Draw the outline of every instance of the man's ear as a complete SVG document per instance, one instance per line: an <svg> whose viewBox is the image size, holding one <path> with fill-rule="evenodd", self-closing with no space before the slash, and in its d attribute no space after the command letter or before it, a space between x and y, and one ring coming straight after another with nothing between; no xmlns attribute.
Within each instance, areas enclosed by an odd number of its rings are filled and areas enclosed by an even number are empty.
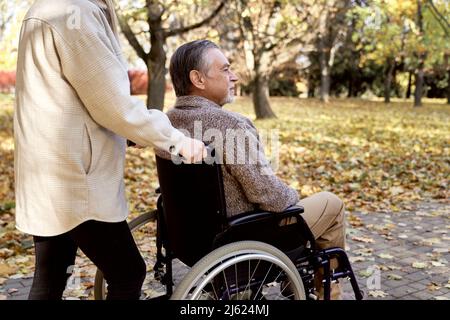
<svg viewBox="0 0 450 320"><path fill-rule="evenodd" d="M189 77L192 84L195 87L202 90L205 89L205 80L203 76L199 71L195 70L191 70L189 74Z"/></svg>

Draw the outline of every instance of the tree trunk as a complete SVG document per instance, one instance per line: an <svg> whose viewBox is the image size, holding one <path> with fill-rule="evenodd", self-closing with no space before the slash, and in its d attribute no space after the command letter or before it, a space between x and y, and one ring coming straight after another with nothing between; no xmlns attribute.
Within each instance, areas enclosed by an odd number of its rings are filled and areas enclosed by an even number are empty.
<svg viewBox="0 0 450 320"><path fill-rule="evenodd" d="M312 74L311 73L308 77L308 88L307 97L310 98L314 98L315 94L315 85Z"/></svg>
<svg viewBox="0 0 450 320"><path fill-rule="evenodd" d="M348 87L347 98L351 98L353 94L353 85L352 76L350 76L348 80Z"/></svg>
<svg viewBox="0 0 450 320"><path fill-rule="evenodd" d="M448 53L446 53L445 56L445 65L447 69L447 104L450 104L450 67L449 62L450 54Z"/></svg>
<svg viewBox="0 0 450 320"><path fill-rule="evenodd" d="M424 67L425 53L419 51L418 56L419 60L419 64L416 72L415 83L414 106L417 107L421 106L422 104L421 100L423 92L424 74ZM421 0L417 0L417 22L421 37L424 33L423 24L422 5Z"/></svg>
<svg viewBox="0 0 450 320"><path fill-rule="evenodd" d="M409 71L409 75L407 88L406 95L406 99L409 99L411 95L412 78L412 73L413 72Z"/></svg>
<svg viewBox="0 0 450 320"><path fill-rule="evenodd" d="M147 101L147 105L149 109L154 109L163 110L164 104L165 95L166 79L165 80L166 69L165 67L166 55L163 51L162 56L158 56L156 60L149 60L148 65L148 76Z"/></svg>
<svg viewBox="0 0 450 320"><path fill-rule="evenodd" d="M391 57L389 57L386 62L386 68L384 86L384 102L386 103L390 103L391 84L392 84L393 71L395 66L394 59Z"/></svg>
<svg viewBox="0 0 450 320"><path fill-rule="evenodd" d="M164 49L165 39L162 27L162 21L160 16L158 19L149 19L150 31L151 29L150 36L151 49L149 53L147 65L148 71L148 81L147 98L148 108L163 110L164 106L165 90L166 81L165 77L166 73L166 69L165 65L166 61L166 53Z"/></svg>
<svg viewBox="0 0 450 320"><path fill-rule="evenodd" d="M256 118L259 119L275 118L276 116L272 109L271 109L268 97L268 91L269 93L268 84L268 79L261 75L256 75L253 85L253 102L255 110Z"/></svg>
<svg viewBox="0 0 450 320"><path fill-rule="evenodd" d="M447 90L447 104L450 104L450 67L448 70Z"/></svg>
<svg viewBox="0 0 450 320"><path fill-rule="evenodd" d="M423 71L424 65L423 59L421 56L418 69L415 76L415 85L414 102L414 106L419 108L422 104L421 100L422 98L423 91L424 75L424 69Z"/></svg>
<svg viewBox="0 0 450 320"><path fill-rule="evenodd" d="M328 62L329 60L329 53L326 48L324 36L321 36L319 40L319 57L321 73L320 99L322 101L326 103L329 101L330 81L330 71Z"/></svg>

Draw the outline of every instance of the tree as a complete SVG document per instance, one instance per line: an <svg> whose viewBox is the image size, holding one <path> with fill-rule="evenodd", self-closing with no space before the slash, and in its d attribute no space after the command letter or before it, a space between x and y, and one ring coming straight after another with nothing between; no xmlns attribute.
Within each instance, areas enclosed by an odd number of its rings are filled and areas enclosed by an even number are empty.
<svg viewBox="0 0 450 320"><path fill-rule="evenodd" d="M269 100L269 77L277 67L296 57L301 47L313 40L313 27L309 29L307 23L311 17L312 1L282 1L266 0L262 1L250 0L233 0L228 7L229 17L225 16L224 25L228 27L219 28L221 34L230 38L229 25L235 25L236 29L231 32L235 48L235 61L240 61L239 77L251 85L252 97L255 113L257 119L277 117L271 108Z"/></svg>
<svg viewBox="0 0 450 320"><path fill-rule="evenodd" d="M410 0L375 0L368 6L355 8L354 12L359 18L357 22L357 30L363 30L362 32L358 31L354 36L362 38L360 42L364 53L362 59L363 64L367 65L373 62L377 65L384 67L383 77L384 97L385 103L389 103L393 84L395 84L395 73L397 69L405 65L405 59L408 58L407 47L408 42L413 35L415 7L414 1Z"/></svg>
<svg viewBox="0 0 450 320"><path fill-rule="evenodd" d="M178 36L207 24L215 17L217 16L224 6L226 0L216 1L203 1L199 0L183 1L164 1L146 0L144 4L135 8L119 8L118 13L119 24L122 31L132 48L136 51L137 56L146 63L148 75L147 104L149 108L163 109L166 84L166 76L167 72L166 65L167 56L166 49L168 38ZM215 4L214 9L205 9ZM132 6L136 6L135 1ZM148 49L148 43L151 45Z"/></svg>
<svg viewBox="0 0 450 320"><path fill-rule="evenodd" d="M435 30L437 29L442 31L443 33L442 37L447 41L442 42L447 45L443 49L443 62L444 69L446 73L447 87L447 104L450 104L450 48L448 44L450 40L450 4L447 2L438 1L435 5L432 0L428 0L426 4L427 4L430 13L433 18L434 22L436 22L440 28L437 28L433 26L431 28Z"/></svg>
<svg viewBox="0 0 450 320"><path fill-rule="evenodd" d="M11 70L15 69L17 54L17 40L19 33L22 20L31 1L32 0L15 0L11 1L1 1L0 4L0 70Z"/></svg>
<svg viewBox="0 0 450 320"><path fill-rule="evenodd" d="M14 12L10 6L10 2L5 1L0 3L0 41L2 41L5 30L7 26L11 21L14 15Z"/></svg>
<svg viewBox="0 0 450 320"><path fill-rule="evenodd" d="M320 5L319 30L317 41L317 49L319 56L321 80L320 91L320 100L326 103L329 99L331 76L330 78L331 69L333 66L336 51L338 46L342 45L347 30L346 19L346 14L350 6L351 2L347 0L335 0L331 1L327 0L325 1L320 1Z"/></svg>
<svg viewBox="0 0 450 320"><path fill-rule="evenodd" d="M448 23L450 16L450 4L446 1L417 0L415 8L416 14L415 24L413 27L414 37L411 37L408 44L411 58L411 63L415 68L415 81L414 106L421 106L422 102L421 100L425 92L424 79L425 75L448 73L448 64L446 64L446 57L450 51L450 43ZM450 82L447 78L447 89Z"/></svg>
<svg viewBox="0 0 450 320"><path fill-rule="evenodd" d="M424 72L424 66L427 53L426 47L425 49L423 45L418 48L415 54L418 59L418 65L417 70L415 76L415 83L414 106L418 107L422 105L421 100L423 94ZM423 17L422 6L422 0L417 0L417 16L418 36L422 39L424 35Z"/></svg>

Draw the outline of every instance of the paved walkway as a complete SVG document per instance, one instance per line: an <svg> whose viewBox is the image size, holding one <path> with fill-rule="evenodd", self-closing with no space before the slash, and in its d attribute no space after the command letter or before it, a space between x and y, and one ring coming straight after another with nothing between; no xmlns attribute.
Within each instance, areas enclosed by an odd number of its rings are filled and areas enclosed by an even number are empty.
<svg viewBox="0 0 450 320"><path fill-rule="evenodd" d="M450 246L450 204L444 204L435 202L417 204L411 212L385 213L354 213L348 217L349 226L347 232L349 255L356 275L361 288L365 293L365 298L370 300L377 299L389 300L402 299L424 300L431 299L450 299L450 270L448 262L450 258L449 250ZM10 279L0 287L0 295L12 300L26 299L32 282L32 278ZM87 283L84 292L66 290L65 299L92 299L92 276L82 280ZM158 294L163 289L151 278L153 273L149 272L144 288L145 297L151 297ZM349 282L344 280L344 288L351 293ZM178 278L183 276L178 274Z"/></svg>

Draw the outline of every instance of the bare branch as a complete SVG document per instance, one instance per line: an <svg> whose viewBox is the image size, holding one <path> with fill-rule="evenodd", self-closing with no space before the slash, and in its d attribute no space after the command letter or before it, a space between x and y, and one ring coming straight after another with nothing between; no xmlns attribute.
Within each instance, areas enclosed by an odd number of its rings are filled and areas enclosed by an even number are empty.
<svg viewBox="0 0 450 320"><path fill-rule="evenodd" d="M213 18L217 16L217 14L221 11L225 4L225 0L222 0L219 5L211 14L211 15L204 19L204 20L186 27L179 28L168 31L165 31L164 35L166 38L169 37L181 34L200 27L210 22Z"/></svg>
<svg viewBox="0 0 450 320"><path fill-rule="evenodd" d="M147 59L148 55L143 48L136 37L135 33L132 31L127 21L126 17L120 16L119 15L118 19L120 27L122 31L129 43L133 48L136 52L137 55L146 63L147 63Z"/></svg>
<svg viewBox="0 0 450 320"><path fill-rule="evenodd" d="M438 10L431 0L429 0L428 3L430 6L431 10L430 10L433 15L438 22L441 26L445 33L448 38L449 34L450 25L447 21ZM445 25L443 24L444 22L445 24Z"/></svg>
<svg viewBox="0 0 450 320"><path fill-rule="evenodd" d="M146 3L147 10L148 14L148 23L154 22L160 20L165 11L164 7L160 2L156 3L152 0L147 0Z"/></svg>

